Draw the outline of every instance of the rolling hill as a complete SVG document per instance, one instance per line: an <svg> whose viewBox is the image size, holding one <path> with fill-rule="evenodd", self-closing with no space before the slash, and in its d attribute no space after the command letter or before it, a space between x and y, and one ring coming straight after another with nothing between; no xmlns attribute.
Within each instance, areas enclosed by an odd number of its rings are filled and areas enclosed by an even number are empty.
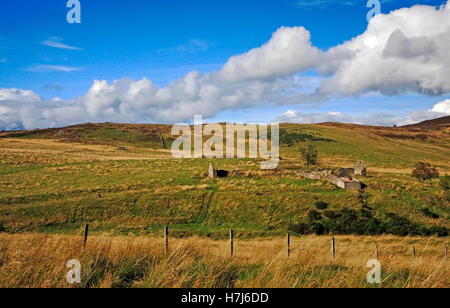
<svg viewBox="0 0 450 308"><path fill-rule="evenodd" d="M276 171L261 171L257 160L246 159L212 160L218 169L242 171L243 176L212 180L206 176L210 159L173 159L169 150L174 137L170 135L171 125L88 124L52 129L0 133L0 227L7 232L79 233L84 223L90 223L93 233L110 234L149 234L160 231L164 225L169 225L177 236L199 235L211 237L225 237L229 228L234 228L240 237L267 236L281 234L289 230L311 233L318 233L310 226L324 226L322 232L349 234L385 232L395 234L445 235L450 225L448 191L440 185L440 179L421 183L411 177L411 170L418 161L427 162L438 168L442 176L450 171L450 140L449 117L406 127L379 127L334 123L311 125L282 124L280 137L282 161ZM310 142L318 149L320 165L316 168L347 167L362 159L368 167L369 177L362 179L367 188L361 193L345 191L321 181L306 180L300 177L297 171L305 168L298 151ZM319 201L326 202L328 209L318 211L321 217L311 222L310 213ZM356 229L343 228L347 220L360 223Z"/></svg>

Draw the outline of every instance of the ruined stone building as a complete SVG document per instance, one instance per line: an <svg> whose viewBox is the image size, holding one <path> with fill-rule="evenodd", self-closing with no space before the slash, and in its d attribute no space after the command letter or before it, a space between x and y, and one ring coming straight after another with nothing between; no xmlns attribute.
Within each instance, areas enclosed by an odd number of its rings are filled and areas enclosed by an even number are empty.
<svg viewBox="0 0 450 308"><path fill-rule="evenodd" d="M215 178L223 178L228 177L229 173L228 171L224 170L216 170L211 162L209 167L208 174L209 177L214 179Z"/></svg>
<svg viewBox="0 0 450 308"><path fill-rule="evenodd" d="M354 175L357 176L367 176L367 168L363 162L359 161L355 164L354 171Z"/></svg>
<svg viewBox="0 0 450 308"><path fill-rule="evenodd" d="M308 179L315 180L325 180L332 184L337 186L343 189L349 190L353 190L357 191L362 189L363 185L361 181L353 176L367 176L367 171L366 166L360 161L356 163L354 168L341 168L336 171L332 170L312 171L301 172L300 175Z"/></svg>

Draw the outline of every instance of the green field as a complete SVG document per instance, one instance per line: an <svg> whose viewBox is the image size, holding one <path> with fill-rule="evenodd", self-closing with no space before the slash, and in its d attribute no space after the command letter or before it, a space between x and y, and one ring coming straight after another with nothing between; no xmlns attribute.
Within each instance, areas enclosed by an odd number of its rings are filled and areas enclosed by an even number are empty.
<svg viewBox="0 0 450 308"><path fill-rule="evenodd" d="M207 178L208 159L172 159L169 150L174 137L170 136L170 127L162 125L124 125L108 124L88 124L66 128L0 134L0 229L9 233L43 232L48 233L78 234L86 222L94 234L143 235L161 232L163 226L169 225L174 235L181 237L196 235L218 238L224 238L230 228L235 229L238 237L247 238L280 235L289 230L314 234L318 223L326 228L318 233L365 234L391 233L398 235L446 235L446 228L450 227L448 191L440 185L440 178L422 183L411 177L411 170L418 161L428 162L439 169L442 178L450 169L450 142L448 125L422 126L407 128L385 128L338 124L308 125L281 124L281 160L279 168L274 171L259 170L259 161L250 159L220 159L212 161L218 169L243 171L244 176L221 179ZM305 168L298 151L309 142L318 148L320 165L316 169L351 166L358 160L364 161L368 167L368 177L360 179L367 185L362 193L341 190L326 182L301 179L296 172ZM319 211L320 217L312 220L308 215L318 201L326 202L329 208ZM359 222L356 229L341 227L349 221ZM299 231L299 224L312 224L316 224L307 230Z"/></svg>

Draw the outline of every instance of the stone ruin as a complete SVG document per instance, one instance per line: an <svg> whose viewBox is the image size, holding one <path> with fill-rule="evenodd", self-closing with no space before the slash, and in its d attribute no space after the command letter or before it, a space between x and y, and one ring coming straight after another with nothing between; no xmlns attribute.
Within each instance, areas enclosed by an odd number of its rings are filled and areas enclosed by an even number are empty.
<svg viewBox="0 0 450 308"><path fill-rule="evenodd" d="M213 165L214 164L210 163L208 172L208 176L211 178L225 178L229 176L234 177L244 177L245 175L242 171L236 170L232 171L230 175L230 172L226 170L216 170Z"/></svg>
<svg viewBox="0 0 450 308"><path fill-rule="evenodd" d="M364 163L360 161L359 161L355 164L354 168L340 168L337 174L338 177L345 177L345 176L349 177L358 176L363 176L363 177L367 176L367 169Z"/></svg>
<svg viewBox="0 0 450 308"><path fill-rule="evenodd" d="M209 168L208 173L209 177L214 179L215 178L223 178L228 177L229 173L228 171L224 170L216 170L211 162Z"/></svg>
<svg viewBox="0 0 450 308"><path fill-rule="evenodd" d="M214 168L213 164L211 162L209 168L208 172L208 176L211 178L216 178L217 176L217 172Z"/></svg>
<svg viewBox="0 0 450 308"><path fill-rule="evenodd" d="M363 186L362 182L353 176L367 176L367 167L361 162L357 162L354 168L340 168L337 172L333 170L309 171L301 172L300 175L307 179L316 180L320 180L324 179L334 185L346 190L350 190L357 191L362 190Z"/></svg>

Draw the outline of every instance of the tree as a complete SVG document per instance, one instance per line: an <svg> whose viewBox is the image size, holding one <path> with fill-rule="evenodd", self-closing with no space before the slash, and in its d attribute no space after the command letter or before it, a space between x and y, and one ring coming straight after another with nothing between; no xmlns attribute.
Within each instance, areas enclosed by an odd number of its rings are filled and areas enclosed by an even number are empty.
<svg viewBox="0 0 450 308"><path fill-rule="evenodd" d="M301 153L302 157L305 162L307 168L308 168L313 165L317 165L318 161L318 152L316 148L311 144L308 144L306 147L301 149Z"/></svg>
<svg viewBox="0 0 450 308"><path fill-rule="evenodd" d="M412 176L416 178L420 181L424 181L439 177L439 173L437 169L434 168L428 163L419 162L415 167L412 172Z"/></svg>

